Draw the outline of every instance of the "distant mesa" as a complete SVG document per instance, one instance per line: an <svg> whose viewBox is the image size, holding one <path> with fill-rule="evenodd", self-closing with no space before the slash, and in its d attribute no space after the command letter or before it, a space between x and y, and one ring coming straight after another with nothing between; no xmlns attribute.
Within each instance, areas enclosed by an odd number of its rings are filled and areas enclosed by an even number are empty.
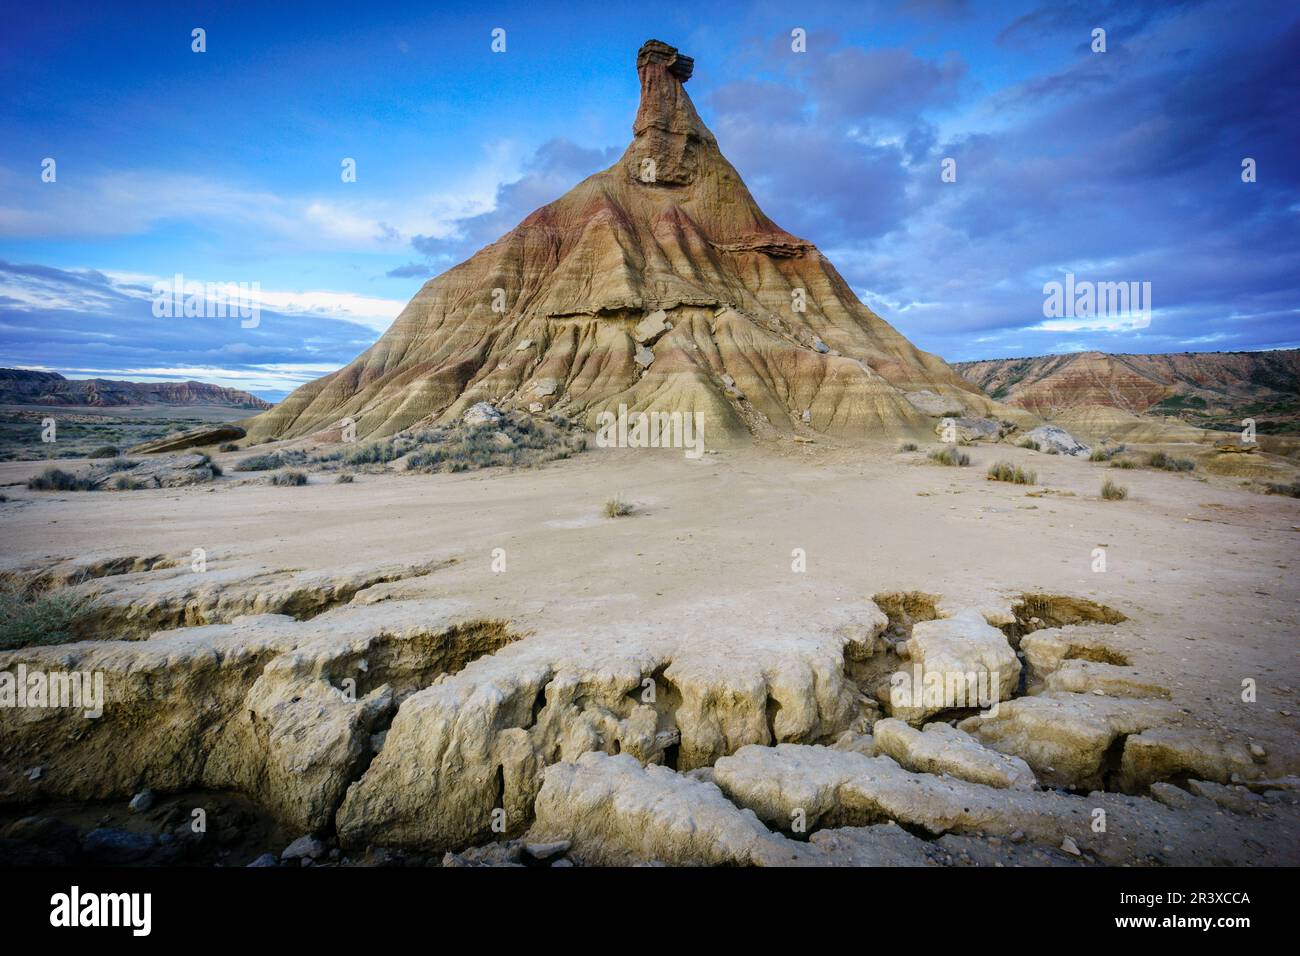
<svg viewBox="0 0 1300 956"><path fill-rule="evenodd" d="M159 405L170 406L217 406L237 409L262 410L270 408L271 404L245 391L194 381L154 383L145 383L102 379L70 380L55 372L18 369L0 369L0 404L90 407L113 407Z"/></svg>
<svg viewBox="0 0 1300 956"><path fill-rule="evenodd" d="M630 146L613 166L591 176L467 260L426 283L379 340L348 366L301 387L248 425L253 440L308 436L350 417L360 437L381 437L418 425L453 422L478 401L506 409L557 411L592 428L601 411L703 412L711 442L821 433L849 438L931 434L934 418L907 396L928 391L934 408L1037 424L1033 415L995 403L936 356L921 351L859 301L843 278L812 244L783 230L764 214L698 115L685 88L695 62L666 43L651 39L635 57L641 94Z"/></svg>

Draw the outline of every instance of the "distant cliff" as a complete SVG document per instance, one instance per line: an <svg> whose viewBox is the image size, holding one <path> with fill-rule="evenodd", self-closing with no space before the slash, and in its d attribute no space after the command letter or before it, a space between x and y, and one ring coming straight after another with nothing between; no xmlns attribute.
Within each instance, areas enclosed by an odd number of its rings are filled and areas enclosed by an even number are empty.
<svg viewBox="0 0 1300 956"><path fill-rule="evenodd" d="M102 407L148 405L187 406L218 406L256 410L269 409L271 404L247 392L196 381L152 383L143 383L102 379L70 380L54 372L13 369L0 369L0 404L16 404Z"/></svg>

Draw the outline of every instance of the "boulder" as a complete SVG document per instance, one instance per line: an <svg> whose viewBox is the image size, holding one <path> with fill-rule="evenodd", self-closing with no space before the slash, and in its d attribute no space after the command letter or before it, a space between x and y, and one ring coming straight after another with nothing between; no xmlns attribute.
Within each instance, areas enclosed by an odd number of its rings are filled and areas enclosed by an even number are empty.
<svg viewBox="0 0 1300 956"><path fill-rule="evenodd" d="M1180 711L1167 702L1103 697L1087 694L1051 692L1037 696L1023 697L1001 704L996 715L978 715L962 721L958 726L984 744L1003 753L1022 757L1045 785L1076 789L1095 788L1104 785L1108 752L1121 739L1176 720Z"/></svg>
<svg viewBox="0 0 1300 956"><path fill-rule="evenodd" d="M137 445L128 450L126 454L149 454L178 451L188 448L206 446L239 440L246 436L245 428L231 424L221 424L196 428L172 434Z"/></svg>
<svg viewBox="0 0 1300 956"><path fill-rule="evenodd" d="M946 440L951 430L958 441L983 441L996 442L1015 427L990 418L964 417L943 417L935 427L935 432Z"/></svg>
<svg viewBox="0 0 1300 956"><path fill-rule="evenodd" d="M1009 698L1019 683L1021 666L1005 635L988 623L977 609L967 608L949 618L917 622L905 647L910 666L890 674L889 683L878 686L877 696L890 715L916 725L932 714L955 708L986 707Z"/></svg>
<svg viewBox="0 0 1300 956"><path fill-rule="evenodd" d="M477 402L464 413L462 420L468 426L472 427L498 424L502 418L501 412L488 402Z"/></svg>
<svg viewBox="0 0 1300 956"><path fill-rule="evenodd" d="M633 331L633 336L636 342L643 346L650 346L667 331L671 329L671 324L667 320L667 314L662 308L644 317L635 327Z"/></svg>
<svg viewBox="0 0 1300 956"><path fill-rule="evenodd" d="M1126 792L1141 792L1154 782L1189 777L1220 784L1230 783L1234 775L1253 778L1258 772L1247 746L1237 741L1225 740L1217 733L1181 728L1157 727L1129 737L1125 744L1120 766L1119 787Z"/></svg>
<svg viewBox="0 0 1300 956"><path fill-rule="evenodd" d="M93 467L87 476L96 487L103 490L114 490L120 479L132 489L184 487L213 480L217 473L208 456L201 454L183 454L143 460L132 468L113 471L104 466Z"/></svg>
<svg viewBox="0 0 1300 956"><path fill-rule="evenodd" d="M1025 437L1038 443L1043 452L1053 449L1059 454L1077 457L1088 457L1091 453L1091 447L1077 440L1066 431L1058 426L1054 425L1043 425L1029 431Z"/></svg>
<svg viewBox="0 0 1300 956"><path fill-rule="evenodd" d="M890 718L876 722L873 728L875 754L889 756L906 769L924 773L947 774L965 780L1003 789L1033 790L1037 781L1028 765L1020 758L1005 755L985 747L968 734L945 723L929 723L920 732L901 720Z"/></svg>

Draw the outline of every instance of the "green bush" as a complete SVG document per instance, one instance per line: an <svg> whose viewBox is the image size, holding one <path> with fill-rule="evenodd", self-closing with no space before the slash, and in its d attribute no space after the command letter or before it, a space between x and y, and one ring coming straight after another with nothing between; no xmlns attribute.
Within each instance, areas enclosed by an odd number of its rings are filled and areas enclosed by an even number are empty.
<svg viewBox="0 0 1300 956"><path fill-rule="evenodd" d="M0 581L0 651L30 646L66 643L74 639L75 626L94 608L94 599L66 590L47 592L37 592L12 580Z"/></svg>

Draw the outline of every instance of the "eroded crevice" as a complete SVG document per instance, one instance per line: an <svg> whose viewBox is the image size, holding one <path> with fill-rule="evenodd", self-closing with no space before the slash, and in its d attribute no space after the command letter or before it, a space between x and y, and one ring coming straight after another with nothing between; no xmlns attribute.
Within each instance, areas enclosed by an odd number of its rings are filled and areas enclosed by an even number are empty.
<svg viewBox="0 0 1300 956"><path fill-rule="evenodd" d="M939 596L917 591L880 592L871 598L888 618L889 623L885 633L886 638L893 644L910 638L913 625L919 622L939 619L941 615L937 607Z"/></svg>
<svg viewBox="0 0 1300 956"><path fill-rule="evenodd" d="M1018 647L1020 638L1039 629L1089 624L1103 624L1112 625L1127 621L1127 616L1111 607L1086 599L1057 594L1037 593L1023 593L1013 604L1011 609L1016 621L1002 626L1002 630L1014 647Z"/></svg>

